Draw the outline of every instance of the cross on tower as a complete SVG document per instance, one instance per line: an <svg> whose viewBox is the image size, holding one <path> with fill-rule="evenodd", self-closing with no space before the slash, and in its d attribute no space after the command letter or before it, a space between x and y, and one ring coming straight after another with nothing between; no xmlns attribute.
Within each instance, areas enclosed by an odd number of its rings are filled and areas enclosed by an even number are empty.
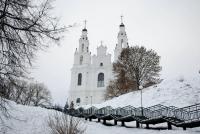
<svg viewBox="0 0 200 134"><path fill-rule="evenodd" d="M87 21L85 19L84 21L84 27L86 30L86 25Z"/></svg>
<svg viewBox="0 0 200 134"><path fill-rule="evenodd" d="M123 17L125 16L121 15L121 23L123 23Z"/></svg>
<svg viewBox="0 0 200 134"><path fill-rule="evenodd" d="M103 45L103 41L101 39L101 45Z"/></svg>

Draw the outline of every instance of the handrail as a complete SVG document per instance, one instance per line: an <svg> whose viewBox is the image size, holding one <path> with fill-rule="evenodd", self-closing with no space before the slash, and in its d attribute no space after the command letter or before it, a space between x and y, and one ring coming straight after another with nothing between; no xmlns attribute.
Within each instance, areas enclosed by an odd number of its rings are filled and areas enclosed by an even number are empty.
<svg viewBox="0 0 200 134"><path fill-rule="evenodd" d="M79 117L85 117L93 115L96 115L96 118L106 116L111 116L115 117L113 119L121 118L126 117L132 117L142 122L143 121L147 121L159 119L166 120L166 122L169 122L178 126L179 125L190 125L190 128L196 122L199 122L199 126L198 123L196 123L193 127L200 126L200 103L199 103L197 104L196 104L180 108L172 106L165 106L161 104L154 105L149 107L140 107L136 108L136 107L130 105L122 107L113 108L110 106L103 107L99 109L93 106L89 108L85 109L82 107L77 108L79 109L69 110L68 110L70 115L74 116L79 115L81 116Z"/></svg>

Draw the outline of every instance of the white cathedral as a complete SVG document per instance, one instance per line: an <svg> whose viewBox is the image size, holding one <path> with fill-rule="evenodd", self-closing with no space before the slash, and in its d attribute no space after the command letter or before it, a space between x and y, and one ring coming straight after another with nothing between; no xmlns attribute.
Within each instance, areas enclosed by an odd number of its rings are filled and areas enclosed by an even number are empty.
<svg viewBox="0 0 200 134"><path fill-rule="evenodd" d="M114 77L112 70L111 54L107 53L107 47L105 46L101 43L101 45L97 47L97 55L92 56L90 51L89 48L89 40L88 35L87 37L88 32L85 24L85 28L82 30L82 34L79 40L79 48L75 50L74 57L74 62L73 66L71 70L71 80L69 94L69 101L73 101L75 105L77 105L94 104L99 103L105 100L105 95L107 85L108 86L110 79L111 81ZM126 48L128 46L128 42L127 35L125 30L125 26L122 21L122 17L121 19L121 23L119 26L119 30L117 38L118 38L118 42L114 50L114 62L117 60L122 50L122 48Z"/></svg>

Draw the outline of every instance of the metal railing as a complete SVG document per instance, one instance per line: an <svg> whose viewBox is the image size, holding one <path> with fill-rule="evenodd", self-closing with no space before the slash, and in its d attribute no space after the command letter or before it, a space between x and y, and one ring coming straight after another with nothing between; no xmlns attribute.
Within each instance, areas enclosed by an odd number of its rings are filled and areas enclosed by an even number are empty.
<svg viewBox="0 0 200 134"><path fill-rule="evenodd" d="M183 126L187 124L191 127L193 127L194 122L195 123L194 127L196 127L200 126L200 103L196 104L185 107L179 108L172 106L165 106L160 104L145 108L144 107L140 107L136 108L130 105L123 107L113 108L110 106L103 107L99 109L93 106L87 109L85 109L81 107L77 109L69 111L71 112L70 115L80 117L87 117L91 115L95 115L98 118L111 115L115 121L118 118L133 117L137 122L138 120L141 124L142 123L149 120L154 120L154 124L156 124L156 120L161 119L167 122L177 126L181 124Z"/></svg>

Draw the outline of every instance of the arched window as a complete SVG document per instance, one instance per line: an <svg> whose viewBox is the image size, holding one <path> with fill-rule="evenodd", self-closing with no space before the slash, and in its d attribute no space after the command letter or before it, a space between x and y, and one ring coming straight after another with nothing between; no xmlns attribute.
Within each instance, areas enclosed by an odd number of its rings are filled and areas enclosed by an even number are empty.
<svg viewBox="0 0 200 134"><path fill-rule="evenodd" d="M104 87L104 73L99 73L98 76L97 87Z"/></svg>
<svg viewBox="0 0 200 134"><path fill-rule="evenodd" d="M100 66L103 66L103 63L101 61Z"/></svg>
<svg viewBox="0 0 200 134"><path fill-rule="evenodd" d="M123 39L121 39L121 45L123 43Z"/></svg>
<svg viewBox="0 0 200 134"><path fill-rule="evenodd" d="M84 44L82 44L82 53L84 50Z"/></svg>
<svg viewBox="0 0 200 134"><path fill-rule="evenodd" d="M78 97L76 100L76 103L80 103L81 101L80 97L79 99Z"/></svg>
<svg viewBox="0 0 200 134"><path fill-rule="evenodd" d="M78 75L78 85L80 86L82 83L82 74L80 72Z"/></svg>
<svg viewBox="0 0 200 134"><path fill-rule="evenodd" d="M83 61L83 56L81 54L80 59L80 65L82 65Z"/></svg>

